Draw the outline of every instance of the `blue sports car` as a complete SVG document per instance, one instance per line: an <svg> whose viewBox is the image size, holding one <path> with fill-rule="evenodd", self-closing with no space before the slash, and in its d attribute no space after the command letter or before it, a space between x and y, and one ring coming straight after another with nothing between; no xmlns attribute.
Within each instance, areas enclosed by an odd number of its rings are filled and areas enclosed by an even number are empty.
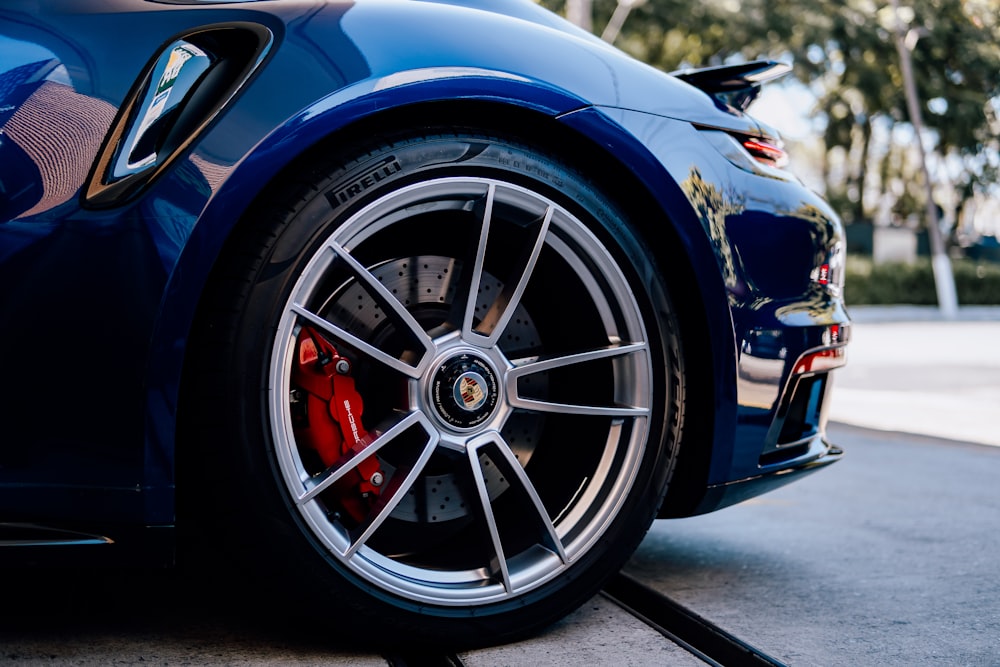
<svg viewBox="0 0 1000 667"><path fill-rule="evenodd" d="M696 516L747 499L837 460L842 453L824 435L831 370L843 364L850 323L842 298L843 229L834 211L789 172L778 134L745 112L764 81L787 72L787 65L763 61L668 74L644 65L527 0L59 0L5 0L0 10L0 552L4 562L170 564L188 548L218 547L251 586L272 586L291 595L296 608L380 641L480 644L510 640L545 626L586 601L625 563L655 518Z"/></svg>

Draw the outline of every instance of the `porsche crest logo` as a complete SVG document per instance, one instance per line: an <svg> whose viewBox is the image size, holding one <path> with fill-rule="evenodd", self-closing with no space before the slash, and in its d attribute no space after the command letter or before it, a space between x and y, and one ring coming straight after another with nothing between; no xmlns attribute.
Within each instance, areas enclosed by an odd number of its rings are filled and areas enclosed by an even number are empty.
<svg viewBox="0 0 1000 667"><path fill-rule="evenodd" d="M486 399L486 395L481 384L476 378L474 374L466 374L459 379L458 392L464 405L467 410L475 410L484 403Z"/></svg>

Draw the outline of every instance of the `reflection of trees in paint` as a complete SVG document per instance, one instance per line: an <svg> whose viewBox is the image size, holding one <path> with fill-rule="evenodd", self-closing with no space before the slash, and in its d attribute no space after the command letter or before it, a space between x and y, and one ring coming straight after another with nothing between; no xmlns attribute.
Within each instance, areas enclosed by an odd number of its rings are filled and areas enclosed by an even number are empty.
<svg viewBox="0 0 1000 667"><path fill-rule="evenodd" d="M732 191L725 193L719 188L705 179L697 167L691 167L688 177L682 181L680 185L707 231L720 263L723 278L732 298L745 293L745 288L737 270L737 260L725 231L725 223L727 216L740 214L745 208L744 197Z"/></svg>
<svg viewBox="0 0 1000 667"><path fill-rule="evenodd" d="M0 114L0 129L10 145L4 152L3 167L0 171L0 194L4 220L27 217L50 209L73 198L86 179L90 166L113 119L116 109L103 100L77 93L68 85L57 82L62 68L53 60L37 62L6 72L0 80L0 101L7 112ZM30 193L17 185L17 176L24 169L37 170L38 183Z"/></svg>

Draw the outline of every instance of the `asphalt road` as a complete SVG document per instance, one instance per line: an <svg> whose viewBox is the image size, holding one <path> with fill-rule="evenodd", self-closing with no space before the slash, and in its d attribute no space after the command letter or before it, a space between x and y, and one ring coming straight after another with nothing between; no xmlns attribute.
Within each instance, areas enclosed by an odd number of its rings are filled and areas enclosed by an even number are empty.
<svg viewBox="0 0 1000 667"><path fill-rule="evenodd" d="M758 499L703 517L657 522L630 563L627 572L787 665L829 666L998 665L1000 661L1000 492L1000 448L835 425L829 433L847 452L842 462Z"/></svg>

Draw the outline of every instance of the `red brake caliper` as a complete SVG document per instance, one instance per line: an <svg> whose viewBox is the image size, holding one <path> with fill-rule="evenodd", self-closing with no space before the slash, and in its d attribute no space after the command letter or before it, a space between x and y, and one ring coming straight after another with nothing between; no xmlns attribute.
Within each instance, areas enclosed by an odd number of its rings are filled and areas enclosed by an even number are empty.
<svg viewBox="0 0 1000 667"><path fill-rule="evenodd" d="M350 362L339 354L327 340L310 327L302 327L299 338L297 359L293 368L292 381L295 387L305 392L306 408L304 420L296 424L296 437L299 443L308 446L316 452L325 466L329 467L349 453L362 451L372 441L361 422L363 404L350 373ZM385 478L376 457L368 456L333 486L345 511L356 521L361 522L368 515L372 497L377 496Z"/></svg>

